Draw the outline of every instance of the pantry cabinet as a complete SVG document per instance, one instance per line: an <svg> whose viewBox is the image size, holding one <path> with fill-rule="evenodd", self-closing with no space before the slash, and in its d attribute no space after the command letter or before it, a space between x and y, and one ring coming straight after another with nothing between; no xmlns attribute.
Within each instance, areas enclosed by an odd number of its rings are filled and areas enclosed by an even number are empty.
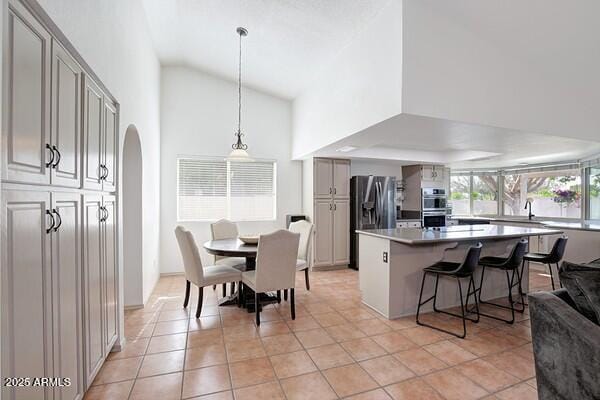
<svg viewBox="0 0 600 400"><path fill-rule="evenodd" d="M117 240L116 207L116 201L114 195L103 196L103 203L102 207L103 214L100 220L102 235L102 273L103 277L102 284L103 294L104 298L102 302L104 306L103 317L105 321L104 328L104 355L108 354L115 343L118 335L118 286L117 253L116 238Z"/></svg>
<svg viewBox="0 0 600 400"><path fill-rule="evenodd" d="M102 177L105 171L101 169L102 161L102 142L104 101L102 92L96 83L91 79L86 77L84 86L83 127L83 188L87 189L98 190L102 190Z"/></svg>

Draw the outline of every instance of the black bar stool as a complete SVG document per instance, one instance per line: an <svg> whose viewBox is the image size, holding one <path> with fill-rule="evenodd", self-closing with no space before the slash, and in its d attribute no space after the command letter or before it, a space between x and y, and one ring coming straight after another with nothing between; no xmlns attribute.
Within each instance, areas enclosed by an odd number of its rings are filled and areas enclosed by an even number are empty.
<svg viewBox="0 0 600 400"><path fill-rule="evenodd" d="M479 322L479 308L477 303L475 283L473 279L473 274L478 263L481 250L483 244L479 243L468 249L466 256L462 263L441 261L431 266L424 268L424 271L416 316L416 324L425 326L462 338L466 338L466 319L476 323ZM461 315L438 309L436 303L439 279L439 275L456 278L458 284L461 307ZM443 313L452 316L462 318L463 326L463 334L461 335L455 333L441 328L430 325L419 320L420 307L433 299L433 311ZM422 299L425 280L428 273L436 276L435 284L434 295L424 301ZM464 311L468 308L469 298L472 294L474 298L477 318L473 319L467 317ZM468 278L469 282L466 300L466 304L463 304L463 298L460 278Z"/></svg>
<svg viewBox="0 0 600 400"><path fill-rule="evenodd" d="M482 267L480 285L477 290L479 303L512 310L511 311L512 318L508 320L481 312L480 315L506 322L510 324L514 323L515 317L515 311L522 313L524 311L524 295L522 291L521 279L522 275L518 270L522 263L527 250L528 242L526 239L521 239L513 248L509 257L504 257L488 256L480 258L479 263ZM489 302L481 300L482 287L486 268L491 268L505 271L507 281L509 306ZM520 309L515 309L514 304L516 303L512 297L512 289L517 286L521 300L523 307ZM517 280L515 283L515 276Z"/></svg>
<svg viewBox="0 0 600 400"><path fill-rule="evenodd" d="M555 290L555 285L554 281L552 268L552 264L556 264L556 268L558 272L560 262L563 258L567 243L569 237L563 236L556 240L552 248L551 252L547 254L543 253L527 253L524 257L524 261L535 262L545 264L547 264L549 269L552 285L552 289ZM521 274L522 275L525 268L524 264L522 269ZM562 285L559 278L559 284L562 289Z"/></svg>

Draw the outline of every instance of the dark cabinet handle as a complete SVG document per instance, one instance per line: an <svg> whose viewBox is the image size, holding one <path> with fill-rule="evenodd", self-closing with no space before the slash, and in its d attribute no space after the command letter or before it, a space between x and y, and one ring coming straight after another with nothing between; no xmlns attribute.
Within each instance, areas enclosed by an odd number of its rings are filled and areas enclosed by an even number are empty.
<svg viewBox="0 0 600 400"><path fill-rule="evenodd" d="M51 226L45 230L47 234L51 232L53 229L55 225L55 219L51 211L50 210L46 210L45 212L51 219Z"/></svg>
<svg viewBox="0 0 600 400"><path fill-rule="evenodd" d="M61 154L57 147L54 144L52 147L53 152L56 152L57 156L58 156L56 160L52 166L52 168L57 168L60 162L61 158Z"/></svg>
<svg viewBox="0 0 600 400"><path fill-rule="evenodd" d="M46 162L45 165L47 168L54 164L55 154L53 148L48 144L46 144L45 147L46 149L50 150L51 154L51 158L50 161Z"/></svg>
<svg viewBox="0 0 600 400"><path fill-rule="evenodd" d="M105 207L103 207L105 214L104 221L108 221L107 220L109 216L109 213L107 208Z"/></svg>
<svg viewBox="0 0 600 400"><path fill-rule="evenodd" d="M109 170L108 169L104 164L100 164L100 168L102 172L103 171L100 177L100 180L106 180L109 174Z"/></svg>
<svg viewBox="0 0 600 400"><path fill-rule="evenodd" d="M109 175L109 170L106 166L105 164L104 167L104 168L106 172L105 173L104 180L106 180Z"/></svg>
<svg viewBox="0 0 600 400"><path fill-rule="evenodd" d="M333 192L334 195L337 194L337 189L338 188L334 187Z"/></svg>
<svg viewBox="0 0 600 400"><path fill-rule="evenodd" d="M56 214L56 216L58 219L58 224L53 228L54 232L57 232L58 228L62 225L62 219L59 213L56 209L53 209L52 213Z"/></svg>

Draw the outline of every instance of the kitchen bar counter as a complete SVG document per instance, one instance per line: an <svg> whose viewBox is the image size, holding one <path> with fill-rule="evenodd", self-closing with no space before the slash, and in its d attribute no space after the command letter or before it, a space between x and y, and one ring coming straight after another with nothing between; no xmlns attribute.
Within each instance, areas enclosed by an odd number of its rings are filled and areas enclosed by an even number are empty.
<svg viewBox="0 0 600 400"><path fill-rule="evenodd" d="M481 256L507 256L516 242L522 238L562 234L561 229L548 229L535 227L488 225L461 225L446 228L442 231L433 231L414 228L403 228L384 230L366 230L358 231L359 253L359 280L363 303L390 319L415 314L422 277L424 268L442 260L458 262L462 261L469 247L479 242L483 243ZM485 274L483 296L484 300L507 296L506 277L504 271L491 270ZM449 284L441 279L437 304L440 309L460 305L456 284ZM429 297L433 292L433 280L425 284L424 298ZM528 277L523 275L523 287L526 293L528 289ZM480 269L476 269L475 278L478 287L480 280ZM424 309L425 312L432 309L429 303ZM466 293L466 281L462 293Z"/></svg>
<svg viewBox="0 0 600 400"><path fill-rule="evenodd" d="M536 219L529 220L525 218L490 217L468 217L453 216L450 220L477 221L484 221L492 224L496 222L505 223L528 224L551 228L590 231L600 231L600 222L584 221L585 222L564 220L565 221L558 220Z"/></svg>

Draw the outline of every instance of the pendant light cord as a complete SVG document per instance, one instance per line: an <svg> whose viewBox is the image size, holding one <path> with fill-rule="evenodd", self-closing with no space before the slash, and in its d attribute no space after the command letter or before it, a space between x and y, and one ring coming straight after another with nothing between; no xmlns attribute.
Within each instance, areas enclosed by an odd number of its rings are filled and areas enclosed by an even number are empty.
<svg viewBox="0 0 600 400"><path fill-rule="evenodd" d="M242 106L241 99L241 77L242 55L242 32L240 32L239 35L239 55L238 78L238 134L241 134L241 110Z"/></svg>

